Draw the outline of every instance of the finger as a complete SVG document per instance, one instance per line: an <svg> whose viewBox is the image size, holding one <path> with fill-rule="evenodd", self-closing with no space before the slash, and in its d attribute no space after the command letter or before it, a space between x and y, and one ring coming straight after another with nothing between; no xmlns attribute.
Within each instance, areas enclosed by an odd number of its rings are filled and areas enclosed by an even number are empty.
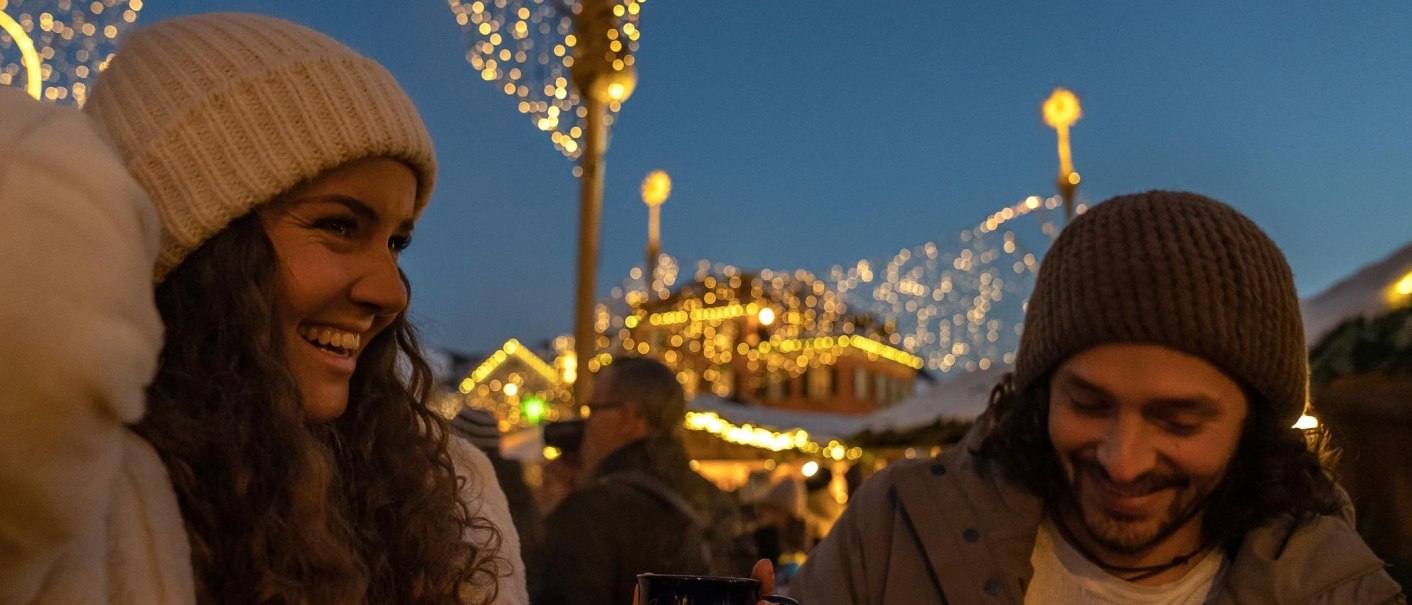
<svg viewBox="0 0 1412 605"><path fill-rule="evenodd" d="M761 594L773 594L775 590L775 576L772 563L767 559L759 559L753 567L751 573L751 577L761 583Z"/></svg>
<svg viewBox="0 0 1412 605"><path fill-rule="evenodd" d="M639 605L639 589L636 585L634 588L633 605Z"/></svg>

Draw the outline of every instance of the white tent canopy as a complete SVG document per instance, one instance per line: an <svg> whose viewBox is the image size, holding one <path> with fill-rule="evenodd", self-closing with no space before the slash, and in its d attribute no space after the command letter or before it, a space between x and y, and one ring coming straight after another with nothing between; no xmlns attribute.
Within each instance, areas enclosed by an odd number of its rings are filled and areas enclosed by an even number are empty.
<svg viewBox="0 0 1412 605"><path fill-rule="evenodd" d="M1306 343L1311 346L1318 343L1327 333L1347 319L1359 316L1372 317L1391 310L1387 296L1389 289L1412 270L1412 243L1380 260L1367 265L1318 294L1304 300L1301 304L1306 336Z"/></svg>
<svg viewBox="0 0 1412 605"><path fill-rule="evenodd" d="M832 440L843 440L859 431L864 417L825 413L819 413L754 406L729 401L712 394L702 394L688 402L688 410L696 412L713 412L723 419L738 426L749 424L756 427L768 428L777 432L785 432L800 429L806 431L815 442L826 442Z"/></svg>
<svg viewBox="0 0 1412 605"><path fill-rule="evenodd" d="M921 390L909 398L867 415L844 415L760 407L731 402L714 395L701 395L692 400L688 406L691 411L712 412L736 426L747 424L780 432L802 429L808 432L813 440L820 442L831 440L846 441L862 432L902 432L923 427L945 420L968 422L974 420L985 410L991 390L1009 367L997 367L989 370L959 374Z"/></svg>
<svg viewBox="0 0 1412 605"><path fill-rule="evenodd" d="M1011 371L1007 365L984 370L957 374L919 391L909 398L866 416L861 429L875 433L890 432L902 432L930 425L938 421L947 420L966 422L972 421L981 415L987 406L990 392L1004 373Z"/></svg>

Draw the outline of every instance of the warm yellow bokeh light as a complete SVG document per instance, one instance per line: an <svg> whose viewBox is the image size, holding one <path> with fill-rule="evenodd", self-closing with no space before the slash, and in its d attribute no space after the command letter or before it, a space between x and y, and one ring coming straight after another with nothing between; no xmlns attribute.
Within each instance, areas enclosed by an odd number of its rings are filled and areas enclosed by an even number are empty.
<svg viewBox="0 0 1412 605"><path fill-rule="evenodd" d="M592 84L590 93L601 103L622 103L631 97L637 82L637 76L634 68L626 67L620 70L610 69L596 78Z"/></svg>
<svg viewBox="0 0 1412 605"><path fill-rule="evenodd" d="M1083 116L1078 97L1072 92L1061 87L1056 89L1045 102L1043 106L1043 113L1045 121L1049 126L1056 128L1066 128L1079 120Z"/></svg>
<svg viewBox="0 0 1412 605"><path fill-rule="evenodd" d="M773 324L776 318L776 315L773 309L768 307L760 308L758 315L759 324L766 326Z"/></svg>
<svg viewBox="0 0 1412 605"><path fill-rule="evenodd" d="M25 89L28 94L37 100L41 99L42 89L42 83L41 62L32 40L20 24L3 11L0 11L0 26L11 38L20 52L26 73L26 84Z"/></svg>
<svg viewBox="0 0 1412 605"><path fill-rule="evenodd" d="M1412 301L1412 272L1408 272L1383 290L1383 296L1385 303L1391 307L1400 307Z"/></svg>
<svg viewBox="0 0 1412 605"><path fill-rule="evenodd" d="M644 203L650 206L659 206L667 200L671 192L671 179L665 171L657 170L649 173L642 183L641 192Z"/></svg>

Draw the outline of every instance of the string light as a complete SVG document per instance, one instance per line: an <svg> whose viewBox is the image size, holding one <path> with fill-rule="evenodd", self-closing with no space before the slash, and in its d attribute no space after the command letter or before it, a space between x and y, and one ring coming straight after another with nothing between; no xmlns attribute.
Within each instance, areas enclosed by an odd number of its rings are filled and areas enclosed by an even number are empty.
<svg viewBox="0 0 1412 605"><path fill-rule="evenodd" d="M1391 306L1400 306L1408 302L1412 297L1412 272L1408 272L1402 276L1386 289L1384 297L1387 303Z"/></svg>
<svg viewBox="0 0 1412 605"><path fill-rule="evenodd" d="M60 104L83 105L98 73L104 69L116 50L118 39L135 23L143 5L142 0L0 0L0 68L0 86L18 86L36 98Z"/></svg>
<svg viewBox="0 0 1412 605"><path fill-rule="evenodd" d="M858 460L864 452L858 447L851 447L837 440L821 443L814 441L806 430L796 428L783 431L778 431L750 424L736 425L720 417L717 413L708 411L692 411L687 413L684 425L686 429L708 433L728 442L776 452L793 451L835 460Z"/></svg>
<svg viewBox="0 0 1412 605"><path fill-rule="evenodd" d="M548 134L556 149L570 159L577 159L583 151L586 108L580 93L571 83L576 48L588 46L576 29L576 17L584 8L584 3L578 0L447 0L453 16L463 32L467 47L466 59L481 78L517 101L516 106L538 129ZM608 67L614 73L631 73L640 35L639 16L643 0L623 0L612 5L618 26L607 31L614 56ZM606 123L611 124L622 102L631 92L633 82L623 78L603 80L609 102Z"/></svg>
<svg viewBox="0 0 1412 605"><path fill-rule="evenodd" d="M573 415L568 388L572 381L566 382L564 368L550 365L516 339L509 339L496 351L479 364L459 383L457 392L446 395L437 405L439 411L448 418L454 417L463 406L492 412L500 421L502 431L529 427L543 420L555 420ZM514 371L511 361L517 361L530 369L529 375Z"/></svg>
<svg viewBox="0 0 1412 605"><path fill-rule="evenodd" d="M973 228L961 231L953 241L927 243L902 250L886 260L861 259L848 267L836 266L830 272L831 287L854 309L891 323L896 329L887 342L921 357L926 368L940 372L983 370L1013 362L1020 335L1024 307L1039 267L1039 259L1062 225L1062 199L1030 196L991 214Z"/></svg>
<svg viewBox="0 0 1412 605"><path fill-rule="evenodd" d="M469 393L474 389L512 356L524 362L548 381L556 383L560 381L560 374L517 340L512 338L506 341L502 347L486 359L461 382L459 390L463 393Z"/></svg>

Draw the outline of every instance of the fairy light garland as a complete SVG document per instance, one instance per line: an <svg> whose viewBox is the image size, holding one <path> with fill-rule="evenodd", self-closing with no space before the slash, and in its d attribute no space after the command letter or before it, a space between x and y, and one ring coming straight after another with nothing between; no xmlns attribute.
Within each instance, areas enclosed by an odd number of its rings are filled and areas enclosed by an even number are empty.
<svg viewBox="0 0 1412 605"><path fill-rule="evenodd" d="M1062 226L1062 201L1057 197L1044 199L1032 195L991 214L973 228L962 231L952 242L931 242L902 250L884 261L862 260L847 267L835 266L828 276L832 286L851 306L893 323L895 339L888 342L922 357L926 368L940 372L984 370L997 365L1013 363L1020 335L1023 309L1039 267L1039 258ZM1029 215L1033 220L1017 221Z"/></svg>
<svg viewBox="0 0 1412 605"><path fill-rule="evenodd" d="M463 32L467 46L466 60L482 79L517 100L516 109L549 136L556 149L568 158L577 159L581 155L587 110L579 91L574 88L571 70L576 59L574 51L584 43L576 29L575 18L585 7L579 0L447 0L453 16ZM644 0L625 0L611 5L618 25L607 32L613 57L608 68L618 72L633 67L640 37L639 18ZM611 124L621 104L615 101L608 104L607 125Z"/></svg>
<svg viewBox="0 0 1412 605"><path fill-rule="evenodd" d="M136 22L144 3L140 0L0 0L0 86L15 86L24 89L35 98L60 104L83 105L95 79L115 53L121 35Z"/></svg>

